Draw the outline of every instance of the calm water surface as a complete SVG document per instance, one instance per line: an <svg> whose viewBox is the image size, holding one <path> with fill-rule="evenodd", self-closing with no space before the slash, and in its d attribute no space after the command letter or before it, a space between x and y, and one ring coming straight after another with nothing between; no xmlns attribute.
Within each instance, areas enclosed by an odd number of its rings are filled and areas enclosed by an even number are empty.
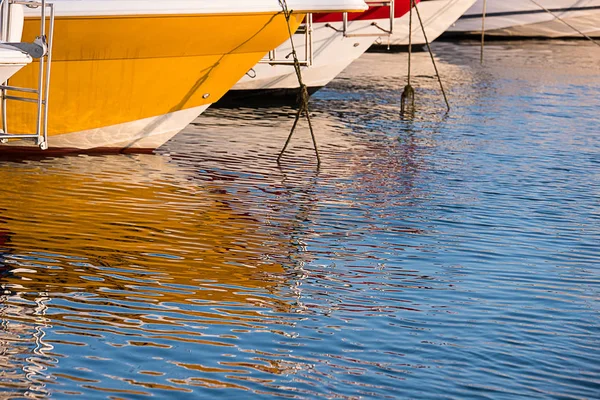
<svg viewBox="0 0 600 400"><path fill-rule="evenodd" d="M311 101L323 163L317 170L306 129L296 137L280 168L274 161L291 125L290 109L212 110L154 155L75 156L20 161L0 160L1 193L0 202L0 398L264 398L311 398L600 399L600 50L584 42L491 43L482 68L476 45L436 44L436 56L454 109L447 117L427 54L414 55L417 108L414 118L400 118L398 104L406 73L406 54L367 54Z"/></svg>

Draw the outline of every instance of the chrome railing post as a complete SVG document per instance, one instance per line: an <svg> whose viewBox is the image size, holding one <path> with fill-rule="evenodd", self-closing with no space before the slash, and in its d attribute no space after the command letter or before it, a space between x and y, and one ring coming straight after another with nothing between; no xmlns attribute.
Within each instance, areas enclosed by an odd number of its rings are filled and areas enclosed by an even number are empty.
<svg viewBox="0 0 600 400"><path fill-rule="evenodd" d="M0 42L7 42L9 32L8 27L9 19L10 5L8 0L0 0L0 7L2 28ZM6 92L3 88L2 90L0 90L2 114L2 133L6 133L8 131L6 106L7 104L6 96ZM6 86L8 82L2 82L3 86Z"/></svg>
<svg viewBox="0 0 600 400"><path fill-rule="evenodd" d="M41 145L42 143L40 139L42 131L43 121L42 122L43 112L44 84L44 75L45 61L43 55L39 60L38 92L38 97L37 102L38 106L37 115L37 135L38 137L37 144ZM41 0L41 17L40 28L42 41L45 42L46 30L46 22L45 9L46 5L45 0Z"/></svg>
<svg viewBox="0 0 600 400"><path fill-rule="evenodd" d="M43 136L45 145L47 146L48 140L48 120L49 112L48 114L50 80L52 61L53 48L54 32L54 25L55 13L54 4L49 4L50 11L49 32L47 43L47 60L46 77L44 96L44 117Z"/></svg>
<svg viewBox="0 0 600 400"><path fill-rule="evenodd" d="M344 13L343 14L343 25L342 29L343 31L343 35L345 38L348 34L348 13L346 12Z"/></svg>
<svg viewBox="0 0 600 400"><path fill-rule="evenodd" d="M0 0L1 10L1 15L2 27L1 36L0 40L3 42L7 42L8 40L8 35L9 29L8 31L9 17L9 7L10 5L8 0Z"/></svg>
<svg viewBox="0 0 600 400"><path fill-rule="evenodd" d="M392 35L393 35L394 31L395 13L395 0L390 0L390 27L389 34Z"/></svg>
<svg viewBox="0 0 600 400"><path fill-rule="evenodd" d="M313 64L313 13L308 13L306 19L306 24L305 47L305 59L309 67Z"/></svg>

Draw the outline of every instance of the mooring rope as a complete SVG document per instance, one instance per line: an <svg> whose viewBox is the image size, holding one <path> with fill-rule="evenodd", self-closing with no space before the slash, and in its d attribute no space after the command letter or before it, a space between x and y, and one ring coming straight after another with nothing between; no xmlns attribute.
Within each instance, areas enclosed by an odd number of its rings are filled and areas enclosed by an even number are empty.
<svg viewBox="0 0 600 400"><path fill-rule="evenodd" d="M303 83L302 73L300 64L295 47L293 39L293 34L290 23L291 16L293 11L289 10L286 0L278 0L281 6L286 19L292 51L293 62L299 85L298 102L298 108L294 122L285 144L276 161L279 163L289 144L296 129L302 114L306 116L317 160L317 168L321 164L319 151L310 116L309 105L309 95L307 86Z"/></svg>
<svg viewBox="0 0 600 400"><path fill-rule="evenodd" d="M409 29L408 62L408 71L407 84L404 88L403 92L401 96L401 113L404 115L407 108L407 104L410 100L411 106L411 110L414 111L415 101L415 93L414 89L411 85L411 69L412 47L412 20L413 14L412 10L414 6L414 0L410 0L409 21Z"/></svg>
<svg viewBox="0 0 600 400"><path fill-rule="evenodd" d="M484 61L484 57L485 37L485 22L487 10L487 0L483 1L482 23L481 44L480 64L481 63L482 65Z"/></svg>
<svg viewBox="0 0 600 400"><path fill-rule="evenodd" d="M410 100L411 106L411 111L414 111L415 101L415 93L414 89L411 85L411 69L412 47L412 30L413 8L415 9L428 50L430 56L433 64L437 79L439 83L447 108L448 113L450 110L450 106L435 60L426 32L418 7L416 5L415 0L411 0L410 4L409 19L409 33L408 66L408 74L407 83L401 96L401 113L404 114L407 109L407 104Z"/></svg>
<svg viewBox="0 0 600 400"><path fill-rule="evenodd" d="M424 37L435 71L442 93L447 107L447 112L451 111L450 110L450 106L443 84L440 76L430 44L427 37L423 22L421 18L420 13L418 7L415 8L420 24ZM413 3L414 5L414 0L411 0Z"/></svg>
<svg viewBox="0 0 600 400"><path fill-rule="evenodd" d="M600 43L580 30L570 24L566 21L561 18L556 14L534 0L530 0L531 2L545 11L561 22L567 26L580 34L584 37L592 42L600 47Z"/></svg>

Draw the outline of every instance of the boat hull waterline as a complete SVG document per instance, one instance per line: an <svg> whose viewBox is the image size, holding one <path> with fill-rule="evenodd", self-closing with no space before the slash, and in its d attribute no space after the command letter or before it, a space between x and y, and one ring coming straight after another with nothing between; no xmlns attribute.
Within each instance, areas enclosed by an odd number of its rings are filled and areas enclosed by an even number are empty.
<svg viewBox="0 0 600 400"><path fill-rule="evenodd" d="M169 2L179 14L165 14L169 10L161 8L165 2L153 1L87 1L55 0L56 13L48 127L50 150L88 150L93 149L141 151L155 149L179 132L234 85L237 80L268 51L289 38L287 23L277 0L259 0L242 7L228 0L216 6L210 1L192 1ZM9 133L35 133L35 114L37 110L35 104L10 102L7 108ZM35 61L14 76L9 84L21 87L36 87L37 65ZM23 41L32 41L39 30L39 18L31 17L24 20ZM355 0L329 0L326 4L312 5L318 9L333 7L359 8L362 2ZM35 148L34 143L11 139L8 144L23 149ZM300 12L292 16L290 23L293 30L297 29L305 15ZM313 1L295 0L296 10L305 8L310 12ZM125 14L118 14L119 6ZM206 40L213 36L220 40Z"/></svg>

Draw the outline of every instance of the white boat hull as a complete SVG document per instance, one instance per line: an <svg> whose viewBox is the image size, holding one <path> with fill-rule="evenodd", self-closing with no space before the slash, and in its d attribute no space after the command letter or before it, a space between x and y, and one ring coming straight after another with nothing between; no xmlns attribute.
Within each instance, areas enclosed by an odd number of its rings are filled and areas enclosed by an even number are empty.
<svg viewBox="0 0 600 400"><path fill-rule="evenodd" d="M341 22L323 23L314 23L313 28L313 64L302 68L302 77L305 85L312 89L324 87L337 76L349 65L363 54L374 42L381 31L372 26L373 20L350 21L348 30L348 34L373 34L373 36L347 37L326 25L329 25L339 30L343 27ZM233 91L274 91L295 89L299 87L298 80L293 66L287 65L273 65L261 63L257 65L234 86ZM303 34L295 34L293 41L298 55L301 59L306 51L305 38ZM292 52L289 40L275 50L281 59Z"/></svg>
<svg viewBox="0 0 600 400"><path fill-rule="evenodd" d="M19 64L11 63L7 63L3 61L0 54L0 82L5 82L20 70L28 64L26 63Z"/></svg>
<svg viewBox="0 0 600 400"><path fill-rule="evenodd" d="M582 37L578 30L591 37L600 37L600 0L536 0L541 6L553 12L559 19L532 2L520 0L488 0L486 9L485 30L486 35L504 37L542 37L551 38L574 37ZM455 24L447 31L452 34L481 35L482 27L483 0L478 0L476 4Z"/></svg>
<svg viewBox="0 0 600 400"><path fill-rule="evenodd" d="M427 38L430 43L436 40L440 36L466 12L477 0L423 0L416 5L423 22ZM377 42L378 45L405 46L409 45L409 17L405 16L395 20L393 37L382 39ZM426 44L426 40L420 25L417 15L413 11L412 45L422 45Z"/></svg>

